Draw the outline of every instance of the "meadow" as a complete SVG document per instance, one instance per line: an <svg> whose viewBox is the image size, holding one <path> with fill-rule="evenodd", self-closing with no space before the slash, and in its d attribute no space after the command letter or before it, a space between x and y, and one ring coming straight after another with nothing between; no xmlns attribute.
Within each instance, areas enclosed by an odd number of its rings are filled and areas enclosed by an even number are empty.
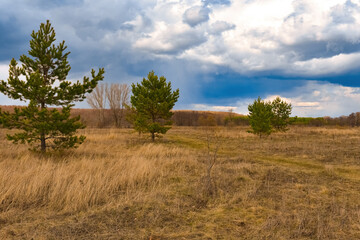
<svg viewBox="0 0 360 240"><path fill-rule="evenodd" d="M140 136L131 129L106 129L88 128L81 131L88 138L78 149L42 156L28 151L25 145L14 145L4 139L7 130L0 128L0 239L221 239L360 239L360 129L345 127L308 127L294 126L286 133L277 133L262 139L245 131L249 127L174 127L162 138L153 143L147 135ZM211 171L211 193L205 181L211 158L216 161Z"/></svg>

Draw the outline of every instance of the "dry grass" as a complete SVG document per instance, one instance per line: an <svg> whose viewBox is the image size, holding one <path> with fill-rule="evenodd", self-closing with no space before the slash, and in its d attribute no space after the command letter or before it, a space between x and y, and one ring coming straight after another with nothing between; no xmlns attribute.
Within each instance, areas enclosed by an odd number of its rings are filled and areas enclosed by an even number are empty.
<svg viewBox="0 0 360 240"><path fill-rule="evenodd" d="M356 128L292 128L287 134L276 134L262 140L247 133L245 128L220 128L215 131L221 142L218 159L211 174L216 183L217 195L210 197L202 192L202 177L206 174L207 162L206 156L207 142L205 131L200 128L175 127L164 138L153 144L129 130L109 129L86 129L87 141L77 150L41 157L27 151L26 146L12 145L4 140L4 130L0 130L0 239L289 239L360 239L360 130Z"/></svg>

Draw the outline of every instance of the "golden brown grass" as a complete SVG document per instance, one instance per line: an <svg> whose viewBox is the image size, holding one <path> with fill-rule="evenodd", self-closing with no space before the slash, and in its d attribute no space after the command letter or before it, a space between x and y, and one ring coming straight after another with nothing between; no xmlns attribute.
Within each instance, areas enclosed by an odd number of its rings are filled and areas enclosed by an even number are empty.
<svg viewBox="0 0 360 240"><path fill-rule="evenodd" d="M203 128L175 127L163 138L152 144L146 136L140 137L128 129L87 129L83 131L88 140L76 150L41 157L27 151L26 146L14 145L4 140L5 130L0 129L0 239L290 239L360 239L360 128L306 128L294 127L286 134L275 134L264 140L247 133L245 128L221 128L214 130L221 141L218 159L212 173L216 184L217 194L211 197L204 193L201 179L206 174L207 162L207 141L206 132Z"/></svg>

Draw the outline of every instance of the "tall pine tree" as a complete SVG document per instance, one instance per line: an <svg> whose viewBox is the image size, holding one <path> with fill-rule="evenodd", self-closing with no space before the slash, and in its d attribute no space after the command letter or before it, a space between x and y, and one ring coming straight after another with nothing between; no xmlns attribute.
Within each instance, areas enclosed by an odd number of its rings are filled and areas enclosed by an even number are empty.
<svg viewBox="0 0 360 240"><path fill-rule="evenodd" d="M143 78L142 84L132 84L132 90L133 96L131 96L131 102L134 112L132 119L136 130L140 132L149 132L153 142L158 134L165 134L170 128L171 123L170 119L173 114L171 110L174 106L179 96L179 89L172 92L171 86L171 82L166 82L166 79L163 75L159 78L153 71L148 74L148 79Z"/></svg>
<svg viewBox="0 0 360 240"><path fill-rule="evenodd" d="M265 136L270 135L273 130L273 128L271 124L273 117L272 107L271 103L267 102L264 102L259 96L258 99L253 102L255 103L248 105L249 114L248 115L249 122L252 129L250 132L254 134L260 135L260 139L264 134Z"/></svg>
<svg viewBox="0 0 360 240"><path fill-rule="evenodd" d="M55 32L49 21L42 23L38 32L33 31L31 35L29 56L24 55L20 56L21 67L14 58L11 60L9 68L9 77L7 81L0 81L0 92L13 99L29 102L27 107L15 108L15 113L5 112L0 110L0 124L9 129L18 129L23 130L12 135L8 134L7 138L15 143L27 143L31 145L34 150L40 149L44 153L48 148L59 149L75 147L84 141L85 136L75 136L76 130L86 127L80 121L80 116L71 118L70 113L71 107L74 106L73 102L84 100L86 93L90 93L97 85L98 81L103 80L104 69L100 68L97 75L93 69L91 72L92 78L84 77L82 84L79 80L75 83L65 80L71 68L67 59L70 52L65 52L66 48L64 40L55 46ZM61 108L60 111L54 107Z"/></svg>
<svg viewBox="0 0 360 240"><path fill-rule="evenodd" d="M292 123L290 117L292 109L292 105L291 104L284 101L279 97L275 97L277 98L275 99L271 102L273 115L272 124L276 131L285 132L288 130L287 126Z"/></svg>

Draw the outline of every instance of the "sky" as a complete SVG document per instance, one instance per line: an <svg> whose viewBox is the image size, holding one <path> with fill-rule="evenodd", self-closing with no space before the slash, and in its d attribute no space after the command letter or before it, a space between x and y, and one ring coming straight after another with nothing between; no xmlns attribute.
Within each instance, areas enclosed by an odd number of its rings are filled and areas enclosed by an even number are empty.
<svg viewBox="0 0 360 240"><path fill-rule="evenodd" d="M57 40L64 40L71 54L68 59L72 68L67 79L74 80L90 75L91 69L105 68L104 83L139 83L152 69L158 76L165 76L174 89L180 88L180 98L174 109L185 109L223 111L231 109L237 113L248 114L247 106L259 96L263 99L271 100L278 96L293 104L293 115L317 117L324 116L336 117L360 111L360 0L139 0L135 1L131 0L0 0L0 79L6 80L8 75L8 66L12 58L19 59L20 55L27 54L31 31L38 30L41 23L49 19L56 31ZM0 105L20 104L0 94ZM76 105L78 107L89 107L85 101Z"/></svg>

